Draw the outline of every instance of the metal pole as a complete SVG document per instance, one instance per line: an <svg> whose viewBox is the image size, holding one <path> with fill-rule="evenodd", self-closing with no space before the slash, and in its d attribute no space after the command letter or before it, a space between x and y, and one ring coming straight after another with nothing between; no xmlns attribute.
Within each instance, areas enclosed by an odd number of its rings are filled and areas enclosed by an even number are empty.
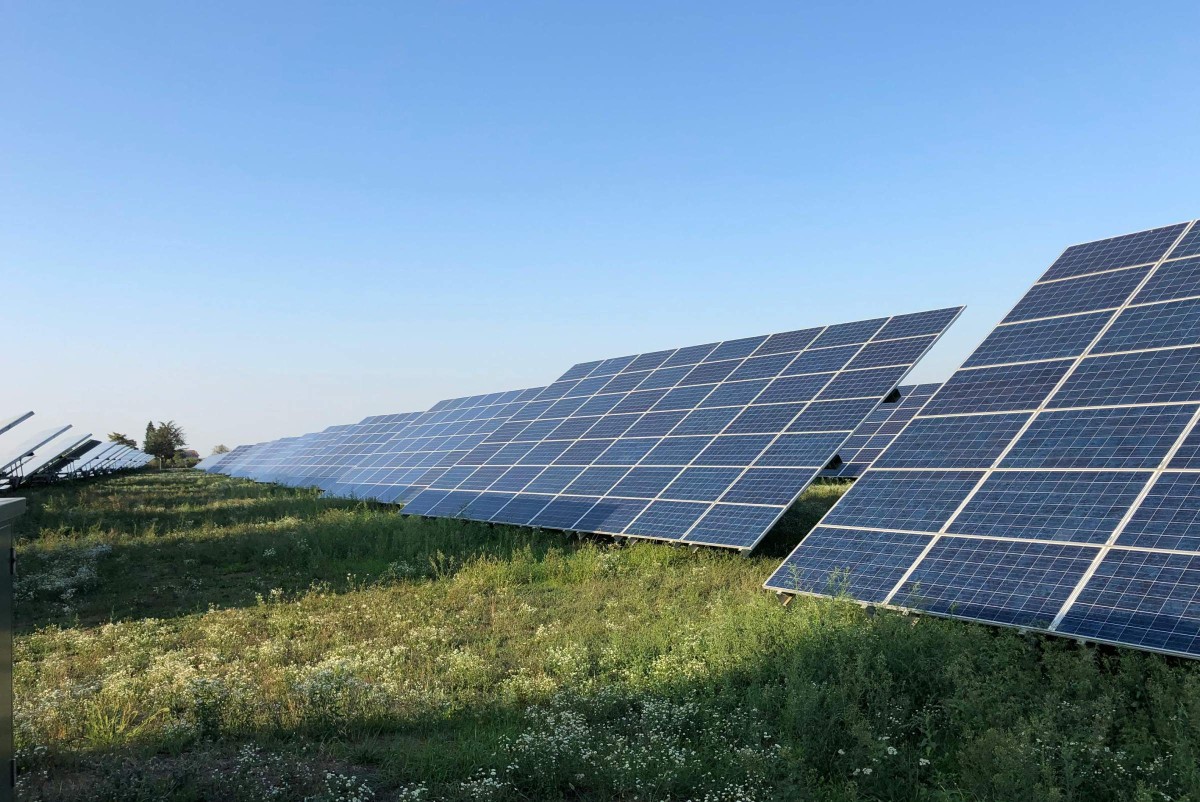
<svg viewBox="0 0 1200 802"><path fill-rule="evenodd" d="M0 555L8 556L8 571L0 570L0 656L0 766L8 766L8 780L0 779L0 802L13 802L15 795L16 767L14 757L13 732L13 697L12 674L13 646L13 589L16 561L12 532L13 521L25 512L26 503L24 498L0 499Z"/></svg>

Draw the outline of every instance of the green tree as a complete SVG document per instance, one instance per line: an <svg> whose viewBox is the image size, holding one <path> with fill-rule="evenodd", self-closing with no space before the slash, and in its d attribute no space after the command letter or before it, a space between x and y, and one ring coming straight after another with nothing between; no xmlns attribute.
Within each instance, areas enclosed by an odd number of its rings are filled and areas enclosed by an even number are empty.
<svg viewBox="0 0 1200 802"><path fill-rule="evenodd" d="M112 442L119 443L130 448L137 449L137 444L135 440L122 433L112 432L107 435L109 441Z"/></svg>
<svg viewBox="0 0 1200 802"><path fill-rule="evenodd" d="M213 448L212 455L229 453L230 449L226 445L222 444L219 444Z"/></svg>
<svg viewBox="0 0 1200 802"><path fill-rule="evenodd" d="M161 422L156 426L152 424L148 427L146 439L143 450L157 459L160 468L175 457L178 450L186 445L186 436L182 428L173 421Z"/></svg>

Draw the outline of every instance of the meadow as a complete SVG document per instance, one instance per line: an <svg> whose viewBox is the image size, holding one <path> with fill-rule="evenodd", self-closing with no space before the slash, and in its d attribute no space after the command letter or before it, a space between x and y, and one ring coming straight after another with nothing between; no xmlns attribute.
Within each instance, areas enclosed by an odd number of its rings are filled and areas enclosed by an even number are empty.
<svg viewBox="0 0 1200 802"><path fill-rule="evenodd" d="M740 800L1200 800L1200 663L925 617L867 612L847 601L799 598L786 606L760 588L766 576L842 491L838 484L813 487L753 557L645 543L622 544L515 528L401 517L396 509L193 472L167 471L63 485L30 492L30 513L19 523L15 691L21 800L691 800L713 802Z"/></svg>

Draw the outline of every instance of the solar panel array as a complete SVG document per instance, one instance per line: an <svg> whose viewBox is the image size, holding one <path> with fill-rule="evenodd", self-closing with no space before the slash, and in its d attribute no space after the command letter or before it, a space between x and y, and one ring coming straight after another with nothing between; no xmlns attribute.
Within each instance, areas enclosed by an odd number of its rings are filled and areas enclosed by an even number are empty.
<svg viewBox="0 0 1200 802"><path fill-rule="evenodd" d="M1200 656L1200 316L1200 224L1186 223L1069 247L771 577L766 587L790 593L845 593L861 601L1195 657Z"/></svg>
<svg viewBox="0 0 1200 802"><path fill-rule="evenodd" d="M545 389L532 388L446 400L397 424L393 434L373 449L360 452L353 464L337 477L333 492L388 503L405 503L417 495L490 435L527 401Z"/></svg>
<svg viewBox="0 0 1200 802"><path fill-rule="evenodd" d="M913 417L918 413L941 385L937 383L901 386L894 395L872 412L839 449L836 462L821 473L822 477L853 478L861 475L896 437Z"/></svg>
<svg viewBox="0 0 1200 802"><path fill-rule="evenodd" d="M429 489L410 498L405 511L411 513L751 549L835 454L839 446L891 391L962 311L957 307L629 356L575 365L549 387L542 389L474 449L426 480Z"/></svg>
<svg viewBox="0 0 1200 802"><path fill-rule="evenodd" d="M130 468L140 467L150 461L150 457L137 450L120 447L122 460L113 463L111 470L93 471L93 459L117 447L115 443L101 443L91 439L91 434L80 434L69 425L56 426L22 438L23 428L20 433L11 431L34 416L33 411L0 419L0 488L8 490L30 483L43 483Z"/></svg>

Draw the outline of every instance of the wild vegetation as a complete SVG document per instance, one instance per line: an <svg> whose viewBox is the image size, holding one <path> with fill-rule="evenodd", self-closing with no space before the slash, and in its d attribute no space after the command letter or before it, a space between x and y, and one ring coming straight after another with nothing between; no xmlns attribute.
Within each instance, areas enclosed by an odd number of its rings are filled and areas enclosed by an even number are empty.
<svg viewBox="0 0 1200 802"><path fill-rule="evenodd" d="M837 486L814 487L755 557L642 543L625 546L507 527L402 518L393 509L189 472L148 473L37 490L20 532L15 684L21 798L29 800L946 800L1200 800L1200 665L1131 651L1110 650L943 620L867 613L849 602L801 598L786 607L759 586L778 560L840 492Z"/></svg>

